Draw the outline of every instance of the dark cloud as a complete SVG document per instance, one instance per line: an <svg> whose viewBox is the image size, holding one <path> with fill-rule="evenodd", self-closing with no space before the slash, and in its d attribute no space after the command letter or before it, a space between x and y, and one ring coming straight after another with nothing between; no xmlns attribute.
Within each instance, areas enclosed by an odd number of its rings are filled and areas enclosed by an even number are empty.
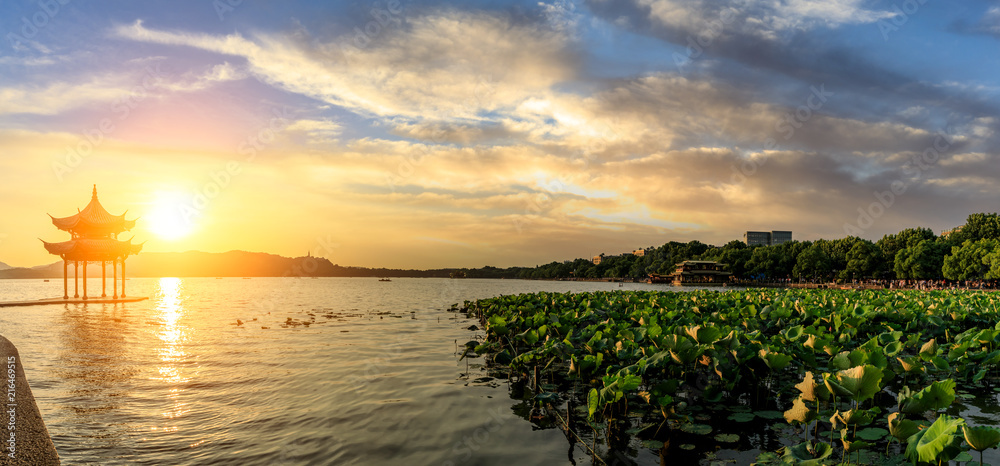
<svg viewBox="0 0 1000 466"><path fill-rule="evenodd" d="M823 84L841 93L844 104L828 109L853 114L860 109L880 119L894 119L893 113L913 105L921 105L943 109L951 114L952 123L959 124L977 117L1000 115L996 105L973 93L935 85L886 67L871 58L865 50L832 44L825 35L822 23L812 27L808 24L783 29L760 26L758 22L772 20L771 13L753 5L727 9L729 5L740 5L746 2L690 2L683 6L695 22L666 24L655 18L651 6L639 4L635 1L611 2L592 0L586 2L595 14L635 32L655 37L687 49L674 57L679 60L689 56L693 62L710 58L720 58L734 62L715 68L714 78L759 89L774 89L774 86L761 86L762 81L788 77L804 86ZM736 11L730 20L722 21L724 11ZM748 69L770 71L766 73L748 72ZM874 34L878 27L871 25ZM880 38L873 34L873 41Z"/></svg>

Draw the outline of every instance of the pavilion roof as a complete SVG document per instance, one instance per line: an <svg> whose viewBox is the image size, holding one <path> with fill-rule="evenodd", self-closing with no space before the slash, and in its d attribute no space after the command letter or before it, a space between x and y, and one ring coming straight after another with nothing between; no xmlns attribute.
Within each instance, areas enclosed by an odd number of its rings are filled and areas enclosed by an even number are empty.
<svg viewBox="0 0 1000 466"><path fill-rule="evenodd" d="M54 225L59 229L83 236L105 236L111 234L117 234L134 228L135 220L124 220L127 212L117 216L109 213L100 203L97 196L96 184L94 186L91 201L83 210L79 210L77 214L67 217L58 218L50 216Z"/></svg>
<svg viewBox="0 0 1000 466"><path fill-rule="evenodd" d="M61 256L64 260L79 261L89 261L114 260L136 254L141 251L143 244L131 244L131 239L124 241L108 238L76 238L68 241L53 243L42 241L46 249L49 253Z"/></svg>

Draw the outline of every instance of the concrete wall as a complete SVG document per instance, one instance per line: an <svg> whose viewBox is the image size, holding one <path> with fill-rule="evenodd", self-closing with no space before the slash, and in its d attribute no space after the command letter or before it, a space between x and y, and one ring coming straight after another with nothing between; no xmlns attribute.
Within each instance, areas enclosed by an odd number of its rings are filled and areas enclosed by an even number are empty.
<svg viewBox="0 0 1000 466"><path fill-rule="evenodd" d="M22 359L14 345L4 337L0 335L0 366L2 366L2 410L2 424L0 424L0 465L36 465L40 466L59 465L60 461L52 440L47 431L23 370L22 363L31 363Z"/></svg>

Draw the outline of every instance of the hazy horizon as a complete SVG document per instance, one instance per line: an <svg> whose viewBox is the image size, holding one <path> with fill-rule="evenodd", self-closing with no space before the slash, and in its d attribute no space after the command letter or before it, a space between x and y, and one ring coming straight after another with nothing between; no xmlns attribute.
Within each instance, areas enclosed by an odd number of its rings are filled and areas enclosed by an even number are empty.
<svg viewBox="0 0 1000 466"><path fill-rule="evenodd" d="M94 183L106 210L139 219L135 230L118 237L146 243L144 252L255 250L294 258L310 253L342 265L412 269L533 265L691 240L722 245L749 230L792 230L796 241L856 235L873 240L909 227L929 227L937 233L961 224L970 213L996 211L999 172L1000 6L979 0L966 3L791 0L787 2L679 0L459 2L395 1L346 4L297 1L263 5L224 1L157 4L16 3L0 21L0 195L6 200L0 222L0 262L27 267L54 262L38 240L66 241L45 214L63 218L88 204Z"/></svg>

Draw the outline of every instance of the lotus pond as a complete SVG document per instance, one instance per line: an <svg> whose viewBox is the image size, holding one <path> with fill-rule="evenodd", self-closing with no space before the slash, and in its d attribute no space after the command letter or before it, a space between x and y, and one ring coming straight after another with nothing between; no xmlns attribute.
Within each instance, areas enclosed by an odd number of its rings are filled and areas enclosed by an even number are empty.
<svg viewBox="0 0 1000 466"><path fill-rule="evenodd" d="M466 343L463 357L484 355L486 372L507 380L513 397L523 400L523 416L542 428L561 427L574 448L588 449L595 464L663 463L854 464L980 464L984 459L999 463L1000 432L992 427L1000 420L1000 307L1000 295L973 291L931 292L906 291L750 290L737 291L548 293L523 294L468 302L455 309L479 320L475 339Z"/></svg>

